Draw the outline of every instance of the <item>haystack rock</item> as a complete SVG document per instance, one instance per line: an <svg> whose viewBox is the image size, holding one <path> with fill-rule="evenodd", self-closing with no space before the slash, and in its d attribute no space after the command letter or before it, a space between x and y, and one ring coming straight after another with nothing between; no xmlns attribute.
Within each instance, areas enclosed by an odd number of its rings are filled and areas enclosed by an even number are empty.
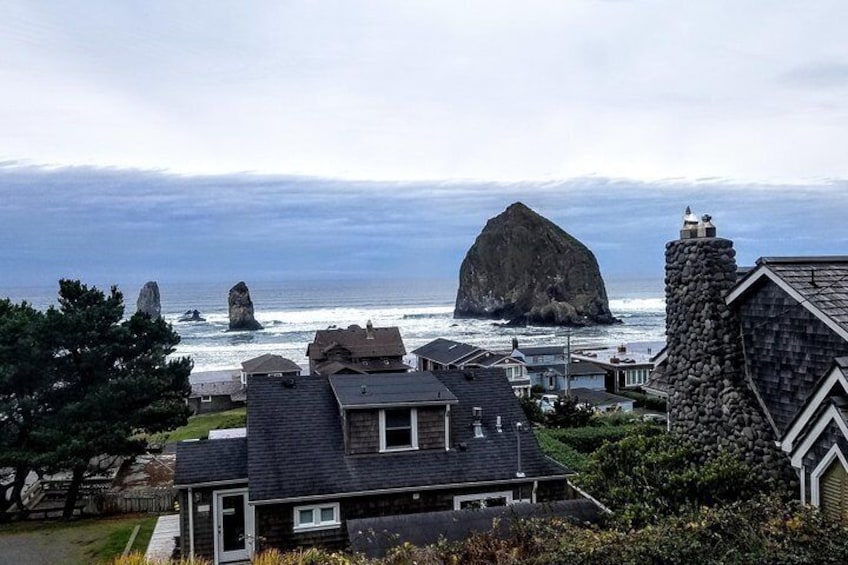
<svg viewBox="0 0 848 565"><path fill-rule="evenodd" d="M508 319L513 324L581 326L595 324L611 324L619 321L611 315L604 283L595 256L586 246L553 223L518 201L508 207L503 213L489 220L462 262L454 317Z"/></svg>
<svg viewBox="0 0 848 565"><path fill-rule="evenodd" d="M228 298L229 310L229 330L260 330L264 328L254 319L254 309L247 285L242 280L230 289Z"/></svg>
<svg viewBox="0 0 848 565"><path fill-rule="evenodd" d="M137 302L137 311L147 314L152 318L157 320L161 315L161 305L159 288L157 282L148 280L140 290Z"/></svg>

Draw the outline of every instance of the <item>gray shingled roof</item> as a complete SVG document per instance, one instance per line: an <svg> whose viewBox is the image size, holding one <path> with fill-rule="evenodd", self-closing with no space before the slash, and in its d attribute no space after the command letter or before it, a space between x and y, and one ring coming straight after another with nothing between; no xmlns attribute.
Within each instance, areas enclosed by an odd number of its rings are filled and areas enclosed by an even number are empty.
<svg viewBox="0 0 848 565"><path fill-rule="evenodd" d="M595 504L585 498L538 504L517 504L505 507L484 508L472 510L444 511L349 520L347 524L349 541L353 551L372 557L382 557L391 548L406 542L420 547L437 542L441 538L449 542L462 540L472 533L494 531L500 537L508 537L517 519L555 517L580 523L600 521L601 511Z"/></svg>
<svg viewBox="0 0 848 565"><path fill-rule="evenodd" d="M221 482L235 482L247 480L247 441L245 437L192 441L184 441L177 444L174 484L176 487Z"/></svg>
<svg viewBox="0 0 848 565"><path fill-rule="evenodd" d="M605 391L582 388L571 388L571 394L581 402L585 402L595 406L604 406L621 403L634 403L633 399L609 393Z"/></svg>
<svg viewBox="0 0 848 565"><path fill-rule="evenodd" d="M296 377L294 387L284 387L279 378L257 377L248 389L249 423L248 461L250 500L256 502L302 497L312 497L386 489L402 489L468 482L502 481L514 479L517 467L515 422L522 422L522 469L528 478L566 475L566 470L542 454L512 389L500 370L478 370L474 371L442 371L433 373L460 401L451 411L451 450L429 450L350 456L345 455L340 411L328 379L323 377ZM473 438L472 409L476 406L482 406L484 438ZM502 434L495 430L495 420L499 414L504 424Z"/></svg>
<svg viewBox="0 0 848 565"><path fill-rule="evenodd" d="M204 382L192 384L189 398L197 398L203 396L225 396L236 397L241 396L242 401L244 398L243 387L239 379L217 382Z"/></svg>
<svg viewBox="0 0 848 565"><path fill-rule="evenodd" d="M570 376L574 377L590 375L605 375L604 369L590 362L574 362L569 364L569 372ZM542 372L551 371L563 377L565 373L565 363L560 364L544 364L528 366L528 370L535 372Z"/></svg>
<svg viewBox="0 0 848 565"><path fill-rule="evenodd" d="M457 361L475 352L482 351L479 347L442 338L438 338L416 349L412 353L420 357L445 365L453 364Z"/></svg>
<svg viewBox="0 0 848 565"><path fill-rule="evenodd" d="M301 372L301 368L291 360L276 354L264 354L255 358L242 362L242 370L247 374L262 373L260 374Z"/></svg>
<svg viewBox="0 0 848 565"><path fill-rule="evenodd" d="M318 330L312 343L308 344L307 355L313 362L320 362L326 358L326 353L336 347L341 347L350 352L351 356L355 358L372 357L394 357L406 355L406 351L398 327L373 327L370 332L357 325L352 325L347 328L339 329Z"/></svg>
<svg viewBox="0 0 848 565"><path fill-rule="evenodd" d="M338 375L327 377L340 406L344 408L394 404L414 405L453 404L457 402L457 398L432 373L427 372L351 375Z"/></svg>
<svg viewBox="0 0 848 565"><path fill-rule="evenodd" d="M788 284L813 305L848 332L848 256L831 256L829 257L764 257L758 260L758 266L764 265Z"/></svg>
<svg viewBox="0 0 848 565"><path fill-rule="evenodd" d="M552 346L548 345L546 346L528 346L530 347L521 346L517 349L526 356L558 355L565 355L565 346Z"/></svg>

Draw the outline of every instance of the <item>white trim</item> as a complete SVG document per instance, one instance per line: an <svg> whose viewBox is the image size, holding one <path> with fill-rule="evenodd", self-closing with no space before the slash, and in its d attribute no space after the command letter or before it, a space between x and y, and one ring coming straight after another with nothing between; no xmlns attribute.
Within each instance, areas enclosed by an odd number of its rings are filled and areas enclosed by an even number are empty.
<svg viewBox="0 0 848 565"><path fill-rule="evenodd" d="M802 465L800 471L800 499L802 504L807 504L806 495L806 466Z"/></svg>
<svg viewBox="0 0 848 565"><path fill-rule="evenodd" d="M187 493L188 516L189 540L189 558L192 562L195 557L195 546L194 523L194 509L193 492L191 487L189 487Z"/></svg>
<svg viewBox="0 0 848 565"><path fill-rule="evenodd" d="M803 458L831 422L835 422L842 432L845 437L848 438L848 428L842 418L837 408L831 405L817 421L815 426L805 438L802 444L795 449L792 454L791 461L793 467L800 468L803 462Z"/></svg>
<svg viewBox="0 0 848 565"><path fill-rule="evenodd" d="M485 507L485 500L488 499L504 498L507 506L512 505L513 503L513 491L508 491L488 492L464 495L458 495L453 497L454 506L454 510L462 510L461 505L463 502L474 501L481 501L481 507Z"/></svg>
<svg viewBox="0 0 848 565"><path fill-rule="evenodd" d="M727 295L725 302L729 305L743 294L756 282L765 276L769 279L806 309L819 319L844 340L848 341L848 332L831 318L810 302L809 298L805 298L779 276L770 270L767 265L761 265L755 273L749 276L749 278Z"/></svg>
<svg viewBox="0 0 848 565"><path fill-rule="evenodd" d="M224 496L242 494L244 507L244 533L245 551L247 555L247 559L251 558L252 552L250 541L254 536L254 524L255 512L250 509L248 492L248 488L239 488L237 489L216 490L212 492L213 520L213 561L214 565L218 565L222 563L220 559L222 551L219 552L219 540L220 536L219 532L220 518L219 513L220 499ZM223 563L243 561L243 557L234 557Z"/></svg>
<svg viewBox="0 0 848 565"><path fill-rule="evenodd" d="M212 395L201 395L200 398L200 402L203 403L211 403L212 401Z"/></svg>
<svg viewBox="0 0 848 565"><path fill-rule="evenodd" d="M793 443L808 424L810 419L822 403L827 397L830 391L837 382L842 385L844 391L848 394L848 382L839 367L834 367L831 371L818 386L814 395L807 404L806 408L798 416L789 429L785 433L781 442L781 447L784 452L791 453L793 449Z"/></svg>
<svg viewBox="0 0 848 565"><path fill-rule="evenodd" d="M445 411L444 415L445 437L445 450L448 451L450 450L450 411L451 413L450 405L447 405Z"/></svg>
<svg viewBox="0 0 848 565"><path fill-rule="evenodd" d="M293 532L296 533L332 529L336 529L341 527L340 505L339 501L332 503L323 503L297 506L293 508ZM308 525L300 525L298 520L300 511L311 510L313 517L313 522ZM332 521L322 521L320 517L321 510L329 508L332 508L334 516Z"/></svg>
<svg viewBox="0 0 848 565"><path fill-rule="evenodd" d="M379 413L379 429L380 453L386 453L407 451L418 450L418 442L417 409L413 407L408 408L410 412L410 424L411 446L387 447L386 442L386 410L404 409L402 408L392 408L381 409Z"/></svg>
<svg viewBox="0 0 848 565"><path fill-rule="evenodd" d="M838 458L844 469L848 472L848 462L837 445L835 443L816 467L811 474L811 504L818 507L820 506L820 486L819 477L825 473L835 458Z"/></svg>

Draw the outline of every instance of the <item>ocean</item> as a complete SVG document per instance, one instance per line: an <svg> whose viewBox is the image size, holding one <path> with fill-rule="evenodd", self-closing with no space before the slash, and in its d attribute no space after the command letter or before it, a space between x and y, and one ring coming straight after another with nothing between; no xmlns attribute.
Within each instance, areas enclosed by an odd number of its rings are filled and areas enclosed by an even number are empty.
<svg viewBox="0 0 848 565"><path fill-rule="evenodd" d="M502 327L492 320L452 319L457 287L456 280L372 280L247 282L254 305L256 318L265 328L255 332L228 332L228 290L234 283L159 283L163 315L183 338L175 354L191 356L196 371L238 368L243 361L265 353L280 354L307 368L306 349L316 330L357 324L364 326L369 319L376 326L399 326L408 353L438 336L494 349L508 350L513 336L523 345L564 345L570 330L573 348L615 345L621 343L643 341L659 342L665 339L665 310L662 279L606 279L611 312L622 320L622 324L573 329L544 327ZM0 289L0 294L15 301L26 300L41 309L56 303L56 286ZM118 286L124 295L128 313L134 308L142 282ZM189 323L177 322L183 312L198 309L205 322Z"/></svg>

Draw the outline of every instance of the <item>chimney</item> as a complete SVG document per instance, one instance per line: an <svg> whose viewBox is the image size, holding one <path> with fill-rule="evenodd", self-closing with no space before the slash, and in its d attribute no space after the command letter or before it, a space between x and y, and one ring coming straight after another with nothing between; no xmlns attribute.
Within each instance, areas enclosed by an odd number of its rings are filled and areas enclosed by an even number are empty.
<svg viewBox="0 0 848 565"><path fill-rule="evenodd" d="M482 428L482 407L474 407L472 410L473 420L474 438L483 438L484 436Z"/></svg>
<svg viewBox="0 0 848 565"><path fill-rule="evenodd" d="M513 337L512 340L512 348L513 352L519 349L519 345L517 337Z"/></svg>
<svg viewBox="0 0 848 565"><path fill-rule="evenodd" d="M375 339L374 327L370 319L367 321L366 328L366 339L371 340Z"/></svg>

